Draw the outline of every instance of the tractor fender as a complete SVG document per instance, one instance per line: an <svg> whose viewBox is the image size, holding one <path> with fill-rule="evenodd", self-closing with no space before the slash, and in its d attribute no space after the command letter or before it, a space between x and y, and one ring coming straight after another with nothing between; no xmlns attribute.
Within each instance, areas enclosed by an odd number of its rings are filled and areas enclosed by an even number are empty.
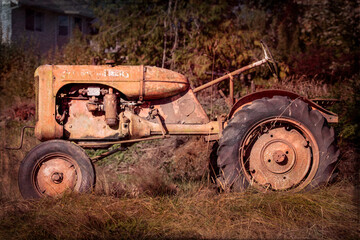
<svg viewBox="0 0 360 240"><path fill-rule="evenodd" d="M327 110L314 102L308 99L293 92L284 90L274 89L270 89L272 90L266 90L260 91L246 95L239 99L233 106L229 114L228 115L228 119L231 119L237 111L238 111L255 100L263 98L271 98L275 96L285 96L290 98L291 100L300 99L309 105L312 109L316 109L317 110L326 118L328 122L332 123L336 123L338 122L338 118L337 114L334 113L328 110Z"/></svg>

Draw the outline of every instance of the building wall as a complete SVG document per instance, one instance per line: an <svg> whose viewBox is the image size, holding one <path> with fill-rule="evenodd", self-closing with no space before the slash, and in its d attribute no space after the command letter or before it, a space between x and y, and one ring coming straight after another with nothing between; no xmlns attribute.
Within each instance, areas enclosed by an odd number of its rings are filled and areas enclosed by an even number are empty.
<svg viewBox="0 0 360 240"><path fill-rule="evenodd" d="M25 27L26 21L25 8L21 7L13 10L12 13L12 43L19 43L24 44L29 47L33 47L43 53L47 52L48 50L53 49L56 45L56 39L55 39L57 28L56 30L57 22L57 16L50 12L46 12L39 10L35 10L43 13L43 27L42 31L37 31L27 30Z"/></svg>
<svg viewBox="0 0 360 240"><path fill-rule="evenodd" d="M0 0L0 30L1 42L4 43L9 43L11 39L11 8L10 10L11 5L9 0Z"/></svg>
<svg viewBox="0 0 360 240"><path fill-rule="evenodd" d="M69 40L72 35L74 28L74 17L82 18L82 32L86 34L90 33L89 27L87 23L88 20L84 17L68 15L69 21L68 32L68 36L63 36L59 35L58 18L61 14L44 10L24 7L20 7L12 10L12 34L11 41L14 43L21 43L26 45L24 46L32 47L39 51L42 54L46 54L49 50L53 50L57 47L60 48L64 46ZM30 9L39 12L43 13L43 26L42 31L30 30L26 30L26 9Z"/></svg>

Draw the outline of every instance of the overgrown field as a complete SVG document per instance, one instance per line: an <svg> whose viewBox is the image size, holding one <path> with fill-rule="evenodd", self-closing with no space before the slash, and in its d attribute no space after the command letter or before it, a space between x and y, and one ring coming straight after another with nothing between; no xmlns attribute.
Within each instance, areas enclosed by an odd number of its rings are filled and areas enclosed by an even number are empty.
<svg viewBox="0 0 360 240"><path fill-rule="evenodd" d="M0 239L360 239L359 185L360 121L359 25L358 20L358 1L347 0L315 1L212 1L161 1L139 2L124 5L124 1L91 1L98 19L98 35L84 36L75 31L72 40L62 49L57 49L45 56L40 56L30 41L16 45L0 44ZM334 126L340 151L337 177L334 182L322 188L293 194L285 193L258 193L252 188L243 193L219 193L212 181L212 169L209 163L214 156L213 143L208 143L199 137L175 137L162 141L143 142L128 146L127 150L113 155L96 163L96 186L91 194L78 195L69 193L56 199L49 198L33 201L23 200L18 189L17 178L20 163L30 149L39 143L34 137L33 130L27 130L22 150L5 150L4 147L18 147L20 140L20 131L23 126L34 126L35 94L33 75L37 66L44 64L90 64L96 60L103 65L106 59L115 59L116 64L147 65L162 67L184 74L189 80L192 87L196 86L263 58L259 39L265 39L279 64L281 81L276 80L265 66L235 77L235 97L239 98L253 89L275 88L293 91L308 98L334 98L340 101L330 109L339 115L339 123ZM220 114L229 112L224 100L219 96L216 87L226 94L230 92L225 82L198 96L206 112L212 120ZM106 150L87 150L88 156L94 156ZM90 40L98 44L95 48L90 46ZM113 54L108 49L118 49Z"/></svg>
<svg viewBox="0 0 360 240"><path fill-rule="evenodd" d="M90 195L66 195L58 199L45 199L38 201L26 201L22 200L2 201L0 208L0 239L7 239L258 239L262 238L271 239L359 239L360 235L358 200L354 195L355 189L347 182L343 181L329 187L305 193L290 194L272 193L261 194L249 191L241 194L218 194L205 184L193 185L191 189L174 196L140 196L133 198Z"/></svg>
<svg viewBox="0 0 360 240"><path fill-rule="evenodd" d="M355 84L353 89L346 85L340 87L350 94L345 94L347 100L334 107L340 115L340 124L335 126L341 152L339 164L340 173L335 183L311 192L291 194L283 193L258 193L251 189L245 193L218 193L212 182L209 165L213 145L198 137L179 137L135 144L123 151L96 163L97 183L93 193L86 195L76 195L68 194L57 199L45 199L37 201L22 200L17 185L17 172L21 161L29 150L38 143L30 129L26 134L23 149L16 151L4 150L5 146L18 146L21 126L34 125L34 100L16 101L3 107L0 122L1 147L0 190L0 239L190 239L356 239L360 238L358 149L352 139L356 139L354 110L356 106L351 97L357 89ZM287 83L276 87L308 94L310 97L331 95L333 87L326 89L320 84L305 79L295 82L289 79ZM200 99L208 114L213 116L226 111L223 100L214 98L209 93ZM87 150L90 156L100 154L102 150Z"/></svg>
<svg viewBox="0 0 360 240"><path fill-rule="evenodd" d="M180 137L140 143L131 146L126 150L96 163L97 183L94 193L86 195L67 194L57 199L46 199L35 201L22 200L17 187L17 171L21 160L25 155L37 142L30 131L26 135L23 149L18 151L1 150L2 167L1 172L0 225L0 239L190 239L348 239L360 239L359 202L358 174L356 151L348 146L341 145L340 172L337 182L326 187L309 192L292 194L282 193L259 193L251 189L244 193L218 193L211 181L209 166L209 160L212 149L212 145L197 137ZM34 124L31 103L13 108L6 113L12 116L1 121L1 146L14 146L18 144L21 126ZM88 150L89 155L98 155L101 151Z"/></svg>

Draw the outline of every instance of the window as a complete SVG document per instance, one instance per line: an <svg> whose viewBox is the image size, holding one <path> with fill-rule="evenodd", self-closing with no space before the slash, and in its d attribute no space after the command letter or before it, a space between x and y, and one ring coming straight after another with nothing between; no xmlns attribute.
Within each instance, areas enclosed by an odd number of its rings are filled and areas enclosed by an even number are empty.
<svg viewBox="0 0 360 240"><path fill-rule="evenodd" d="M92 35L94 35L98 34L99 30L99 29L95 27L93 23L96 23L97 20L86 19L87 29L89 29L89 33Z"/></svg>
<svg viewBox="0 0 360 240"><path fill-rule="evenodd" d="M67 36L69 31L69 20L68 16L59 16L58 19L58 34L62 36Z"/></svg>
<svg viewBox="0 0 360 240"><path fill-rule="evenodd" d="M43 31L44 15L43 13L34 11L30 9L27 9L25 13L25 28L26 30L35 31Z"/></svg>
<svg viewBox="0 0 360 240"><path fill-rule="evenodd" d="M74 29L76 29L76 28L80 30L81 33L82 31L82 19L79 17L74 17Z"/></svg>

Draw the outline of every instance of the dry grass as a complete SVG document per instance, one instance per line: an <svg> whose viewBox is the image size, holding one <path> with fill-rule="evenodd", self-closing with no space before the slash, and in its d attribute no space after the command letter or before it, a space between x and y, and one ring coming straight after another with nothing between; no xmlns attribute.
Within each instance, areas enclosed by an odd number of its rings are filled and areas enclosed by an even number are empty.
<svg viewBox="0 0 360 240"><path fill-rule="evenodd" d="M294 92L302 96L309 98L329 98L333 92L333 86L325 83L321 79L317 79L317 77L310 78L304 75L302 76L293 75L284 79L279 83L276 83L270 87L275 88L277 88Z"/></svg>
<svg viewBox="0 0 360 240"><path fill-rule="evenodd" d="M36 142L28 133L23 151L2 151L2 186L8 185L0 197L0 239L189 239L275 239L356 239L360 238L359 223L359 196L352 182L343 181L329 187L310 192L293 194L273 193L262 194L251 190L243 194L218 194L212 185L207 180L207 165L211 147L197 138L176 138L165 141L146 142L132 146L129 150L97 165L97 188L93 195L66 195L57 199L45 199L38 201L30 201L20 200L17 188L16 177L19 162L24 155ZM3 142L12 145L18 141L17 133L12 129L19 129L20 125L32 123L26 122L7 121L2 129ZM4 169L4 159L7 164Z"/></svg>
<svg viewBox="0 0 360 240"><path fill-rule="evenodd" d="M212 190L203 186L199 186L186 194L182 194L175 196L124 198L116 198L107 196L85 195L67 195L57 199L45 199L38 201L3 201L0 208L0 239L7 239L178 239L276 239L356 239L360 237L358 209L358 202L355 201L354 189L348 182L342 182L327 188L316 190L312 192L292 194L273 193L261 194L250 191L242 194L217 194Z"/></svg>
<svg viewBox="0 0 360 240"><path fill-rule="evenodd" d="M175 194L189 187L187 182L197 182L208 178L209 168L209 156L212 150L211 148L212 144L206 143L202 138L196 137L173 137L166 140L147 142L141 142L131 146L128 150L114 155L96 165L97 179L96 193L110 195L117 197L123 196L134 197L144 194L155 196L171 194ZM93 150L88 153L93 154Z"/></svg>

